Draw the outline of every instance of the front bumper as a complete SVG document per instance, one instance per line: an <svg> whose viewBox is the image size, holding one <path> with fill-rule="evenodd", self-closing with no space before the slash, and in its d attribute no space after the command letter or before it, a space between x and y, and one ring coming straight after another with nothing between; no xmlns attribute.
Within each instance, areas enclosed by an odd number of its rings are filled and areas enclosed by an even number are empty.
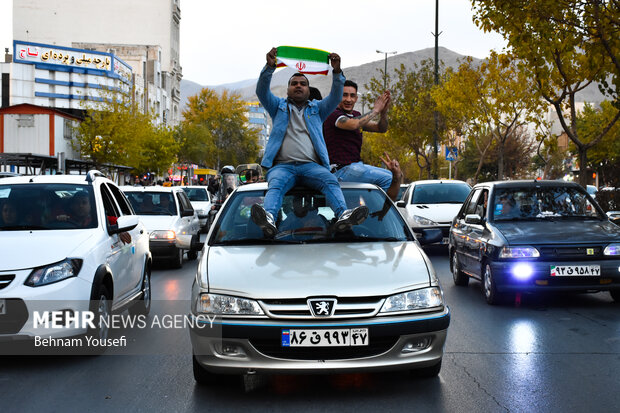
<svg viewBox="0 0 620 413"><path fill-rule="evenodd" d="M243 374L250 372L269 373L323 373L373 371L431 367L441 361L450 319L449 309L445 308L441 313L419 314L395 317L376 317L371 320L355 320L332 322L313 320L307 322L280 320L225 320L219 323L219 336L199 328L191 328L190 333L194 356L202 367L214 373ZM281 331L290 328L313 329L368 328L369 345L360 347L281 347ZM415 352L402 351L406 346L420 342L427 343Z"/></svg>
<svg viewBox="0 0 620 413"><path fill-rule="evenodd" d="M582 261L569 261L565 262L557 261L511 261L491 262L491 267L497 290L501 292L569 291L589 291L593 290L602 291L614 289L620 289L620 260ZM600 265L601 276L551 276L551 265L574 266ZM531 276L523 281L519 279L512 273L516 264L528 264L532 270Z"/></svg>

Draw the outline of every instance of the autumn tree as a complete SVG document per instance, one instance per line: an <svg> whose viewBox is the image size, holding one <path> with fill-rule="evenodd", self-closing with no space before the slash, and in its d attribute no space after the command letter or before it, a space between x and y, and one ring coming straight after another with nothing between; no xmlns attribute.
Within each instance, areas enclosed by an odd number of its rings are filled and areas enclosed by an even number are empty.
<svg viewBox="0 0 620 413"><path fill-rule="evenodd" d="M220 95L208 88L203 88L200 93L188 98L188 107L183 113L184 120L178 129L177 138L180 144L179 157L182 161L213 166L218 169L223 165L235 165L256 162L258 154L258 131L247 126L246 106L240 95L226 91Z"/></svg>
<svg viewBox="0 0 620 413"><path fill-rule="evenodd" d="M616 105L616 111L607 124L601 126L596 135L587 141L580 135L577 126L576 94L595 81L605 85L609 77L616 86L620 73L618 58L620 48L619 23L619 5L617 1L590 0L519 0L507 1L485 0L472 0L474 11L474 22L485 31L498 31L508 42L508 48L521 60L523 69L534 79L532 85L555 110L562 128L575 146L579 156L580 169L585 170L588 164L588 150L598 144L620 118L620 107ZM586 173L580 173L579 182L584 186L588 183ZM617 103L617 88L606 88L607 92L615 94L613 101Z"/></svg>
<svg viewBox="0 0 620 413"><path fill-rule="evenodd" d="M544 112L539 96L532 92L527 74L521 70L517 61L505 54L491 53L488 58L476 66L470 57L439 87L434 89L433 96L441 113L453 116L459 113L463 120L462 130L472 142L478 153L479 167L474 175L475 182L492 145L494 145L497 163L497 179L502 180L505 174L506 141L517 138L530 139L529 134L522 132L529 126L534 129L544 122L543 116Z"/></svg>
<svg viewBox="0 0 620 413"><path fill-rule="evenodd" d="M174 162L177 149L171 130L163 126L155 126L155 113L142 111L132 100L130 91L108 91L104 89L100 94L101 100L85 99L85 119L76 127L74 139L72 145L80 154L82 158L90 160L98 167L106 163L133 167L135 173L140 173L165 169Z"/></svg>

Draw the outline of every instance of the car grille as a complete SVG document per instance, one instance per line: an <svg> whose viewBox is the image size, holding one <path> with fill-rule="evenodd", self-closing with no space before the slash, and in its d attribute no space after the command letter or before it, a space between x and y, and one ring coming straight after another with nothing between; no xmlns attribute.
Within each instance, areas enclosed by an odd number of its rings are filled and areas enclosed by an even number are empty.
<svg viewBox="0 0 620 413"><path fill-rule="evenodd" d="M5 299L5 314L0 314L0 334L15 334L19 332L28 319L28 310L23 300L19 299Z"/></svg>
<svg viewBox="0 0 620 413"><path fill-rule="evenodd" d="M270 339L251 339L250 342L258 351L268 356L277 358L293 360L338 360L351 359L375 356L386 352L396 344L398 337L394 336L384 337L371 338L368 346L327 347L317 347L313 348L303 347L282 347L280 344L280 337L274 337Z"/></svg>
<svg viewBox="0 0 620 413"><path fill-rule="evenodd" d="M4 274L0 275L0 290L6 287L12 282L15 277L15 275L13 274Z"/></svg>
<svg viewBox="0 0 620 413"><path fill-rule="evenodd" d="M338 297L333 315L328 319L341 318L352 318L371 317L378 313L384 301L384 297L372 297L354 298ZM266 310L267 315L273 318L300 319L317 319L312 314L307 303L307 299L275 299L273 300L261 300L262 307Z"/></svg>
<svg viewBox="0 0 620 413"><path fill-rule="evenodd" d="M603 254L603 246L595 246L589 245L587 246L567 246L557 247L559 246L549 247L543 246L537 248L541 254L541 258L566 259L600 258ZM588 250L592 250L593 254L588 254Z"/></svg>

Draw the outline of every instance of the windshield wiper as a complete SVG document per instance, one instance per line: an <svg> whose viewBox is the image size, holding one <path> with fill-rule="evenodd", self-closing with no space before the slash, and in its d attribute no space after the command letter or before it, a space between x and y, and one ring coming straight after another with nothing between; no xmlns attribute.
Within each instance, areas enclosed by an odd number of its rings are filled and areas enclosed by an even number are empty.
<svg viewBox="0 0 620 413"><path fill-rule="evenodd" d="M358 236L352 235L354 236L348 236L338 237L329 241L338 242L389 242L406 241L406 239L402 239L394 237L374 237Z"/></svg>
<svg viewBox="0 0 620 413"><path fill-rule="evenodd" d="M217 246L240 245L261 245L284 244L301 244L304 242L302 241L280 240L276 239L260 238L245 238L247 239L242 239L226 240L217 242L212 245Z"/></svg>
<svg viewBox="0 0 620 413"><path fill-rule="evenodd" d="M6 226L0 227L0 230L46 230L51 228L49 228L44 226L28 225L15 225L13 226Z"/></svg>

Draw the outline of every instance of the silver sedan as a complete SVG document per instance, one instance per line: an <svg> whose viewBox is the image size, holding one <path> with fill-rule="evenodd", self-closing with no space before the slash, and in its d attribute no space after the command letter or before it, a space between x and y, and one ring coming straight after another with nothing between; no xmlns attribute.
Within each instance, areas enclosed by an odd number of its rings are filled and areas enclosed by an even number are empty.
<svg viewBox="0 0 620 413"><path fill-rule="evenodd" d="M193 285L191 301L193 325L190 331L193 350L194 377L199 384L216 383L222 374L283 373L318 373L412 369L425 376L436 376L440 370L450 316L438 279L430 261L395 206L379 188L365 184L343 184L343 192L349 209L365 204L371 212L365 221L345 232L333 231L334 215L323 195L305 188L295 188L286 195L277 218L278 233L274 239L266 239L250 217L250 208L254 203L262 204L267 188L265 183L241 186L223 205L208 235Z"/></svg>

